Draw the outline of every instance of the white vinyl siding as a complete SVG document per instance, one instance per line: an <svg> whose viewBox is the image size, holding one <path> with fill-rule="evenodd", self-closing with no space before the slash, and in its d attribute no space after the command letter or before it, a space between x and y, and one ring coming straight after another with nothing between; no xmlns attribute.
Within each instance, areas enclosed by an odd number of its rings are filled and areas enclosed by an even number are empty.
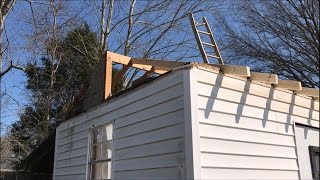
<svg viewBox="0 0 320 180"><path fill-rule="evenodd" d="M112 170L112 179L149 179L152 177L179 179L184 176L184 172L181 166L184 166L184 139L183 110L184 106L183 97L183 81L182 70L178 72L166 75L152 82L105 103L85 113L79 115L61 124L57 129L56 138L57 136L55 156L54 179L59 180L71 179L84 180L87 178L88 166L88 136L92 127L96 127L113 121L113 131L114 135L113 139Z"/></svg>
<svg viewBox="0 0 320 180"><path fill-rule="evenodd" d="M296 147L292 122L294 121L315 126L319 126L319 111L314 107L319 107L318 102L307 98L298 96L288 92L272 88L271 86L262 85L242 79L197 69L190 70L198 78L191 82L191 86L196 86L198 90L196 94L190 96L197 96L197 104L193 105L198 107L197 118L192 120L199 122L199 129L200 165L201 179L299 179L299 170L296 152Z"/></svg>
<svg viewBox="0 0 320 180"><path fill-rule="evenodd" d="M296 131L296 135L297 151L299 159L299 165L300 169L301 179L313 179L312 174L311 161L310 159L309 146L312 146L319 147L319 128L312 128L305 126L301 126L297 125L295 129Z"/></svg>
<svg viewBox="0 0 320 180"><path fill-rule="evenodd" d="M180 70L167 74L152 82L105 103L89 111L62 123L56 130L56 142L54 180L66 180L71 179L86 180L88 170L88 149L89 141L88 137L91 128L113 122L112 180L122 180L131 179L142 180L157 179L161 180L206 179L298 179L301 168L301 157L296 153L297 145L293 122L300 123L319 128L319 102L303 96L295 95L291 92L274 88L268 85L251 82L246 79L200 69L194 68Z"/></svg>

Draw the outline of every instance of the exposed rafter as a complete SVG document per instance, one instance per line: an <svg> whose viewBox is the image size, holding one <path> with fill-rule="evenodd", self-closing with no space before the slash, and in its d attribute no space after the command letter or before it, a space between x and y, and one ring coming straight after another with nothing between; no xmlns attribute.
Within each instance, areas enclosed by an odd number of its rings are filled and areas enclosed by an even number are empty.
<svg viewBox="0 0 320 180"><path fill-rule="evenodd" d="M163 74L173 70L174 69L178 69L185 66L191 63L185 62L179 62L160 60L155 60L143 58L133 58L108 51L106 54L106 62L105 95L105 99L110 96L112 88L114 88L118 82L130 68L136 68L145 71L144 75L133 82L136 83L141 82L149 77L153 74ZM224 65L218 64L204 64L198 63L198 66L213 67L225 74L229 74L234 75L241 77L249 78L251 81L260 82L273 85L278 88L290 90L295 91L296 94L299 94L312 97L314 99L319 99L319 91L318 89L302 87L301 82L297 81L287 80L278 80L278 76L275 74L265 73L251 72L249 67L247 66ZM123 68L112 78L112 67L113 63L118 64L122 64Z"/></svg>

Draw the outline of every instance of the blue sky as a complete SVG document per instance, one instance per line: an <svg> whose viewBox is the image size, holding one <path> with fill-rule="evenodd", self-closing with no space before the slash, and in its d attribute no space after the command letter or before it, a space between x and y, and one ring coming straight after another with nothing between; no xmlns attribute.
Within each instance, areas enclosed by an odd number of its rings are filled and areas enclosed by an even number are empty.
<svg viewBox="0 0 320 180"><path fill-rule="evenodd" d="M20 65L23 65L31 60L35 58L33 54L26 49L28 42L26 34L31 31L26 23L21 18L26 15L30 17L30 9L29 4L24 1L17 1L14 7L8 16L5 23L5 33L9 40L10 44L9 54L8 57L14 60L14 62ZM24 106L28 103L28 97L29 93L25 90L26 80L24 73L22 71L14 69L5 75L1 81L1 91L6 92L6 96L2 97L2 101L8 102L2 107L0 118L3 128L13 123L19 119L19 114L22 110ZM73 3L76 9L78 5L82 5L81 3ZM5 62L2 69L4 69L8 66ZM5 134L5 131L2 131L1 134Z"/></svg>
<svg viewBox="0 0 320 180"><path fill-rule="evenodd" d="M31 16L29 4L24 1L18 1L13 9L10 13L7 19L5 24L6 32L10 42L10 57L16 62L20 64L24 64L29 61L36 59L41 57L35 56L25 48L28 43L27 39L25 35L30 31L31 31L28 26L21 18L23 16ZM2 90L3 92L5 89L9 96L3 98L3 100L9 100L8 104L2 108L1 121L4 125L9 125L18 120L19 118L19 114L22 110L24 106L28 103L28 92L24 88L26 84L26 79L22 71L14 70L5 75L1 82ZM80 12L84 17L83 19L89 24L92 29L97 31L98 23L97 13L91 12L89 16L87 13L91 9L85 9ZM201 16L205 15L208 19L219 43L220 34L213 21L212 14L208 13L209 14L195 14L196 18L200 20ZM69 5L73 8L74 11L79 11L81 8L86 6L84 1L69 1ZM192 38L194 38L192 32L191 27L187 27L190 28L184 31ZM175 39L179 38L180 34L177 34L171 38ZM197 61L202 60L199 58L195 58L191 61ZM186 18L184 23L189 24L189 20ZM120 16L115 15L115 18L119 18L122 14L120 12ZM119 41L115 38L109 40L113 41ZM2 135L5 132L1 132ZM7 66L5 64L4 68Z"/></svg>

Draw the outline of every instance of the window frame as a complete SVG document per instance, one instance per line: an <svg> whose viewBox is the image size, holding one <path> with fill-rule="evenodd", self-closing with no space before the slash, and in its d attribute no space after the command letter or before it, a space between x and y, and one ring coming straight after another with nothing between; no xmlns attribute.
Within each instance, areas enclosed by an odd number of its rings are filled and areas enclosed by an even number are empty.
<svg viewBox="0 0 320 180"><path fill-rule="evenodd" d="M320 175L320 171L318 170L317 172L316 165L316 161L315 157L316 153L319 153L319 147L315 146L309 146L308 149L309 149L309 153L311 166L312 177L315 179L319 179Z"/></svg>
<svg viewBox="0 0 320 180"><path fill-rule="evenodd" d="M113 175L112 171L113 161L112 155L114 151L113 146L113 128L114 124L113 121L102 125L97 126L93 126L90 130L89 134L88 153L87 163L88 165L87 167L88 171L87 180L111 180ZM92 170L93 164L101 164L101 169L102 169L102 165L104 162L108 164L109 165L110 163L110 178L104 179L92 179ZM111 154L110 159L107 155L107 158L102 158L102 156L103 150L102 150L104 142L105 143L109 143L111 152ZM97 159L99 160L92 160L93 147L95 146L97 146L100 148L99 153L100 154L99 156L95 155L100 158ZM111 127L111 138L103 139L104 137L104 128L105 130L107 129L106 127L110 125ZM93 143L94 133L93 135L95 129L99 129L100 131L100 140L97 139L95 143ZM105 132L107 134L108 134L106 130ZM100 172L102 176L102 171Z"/></svg>

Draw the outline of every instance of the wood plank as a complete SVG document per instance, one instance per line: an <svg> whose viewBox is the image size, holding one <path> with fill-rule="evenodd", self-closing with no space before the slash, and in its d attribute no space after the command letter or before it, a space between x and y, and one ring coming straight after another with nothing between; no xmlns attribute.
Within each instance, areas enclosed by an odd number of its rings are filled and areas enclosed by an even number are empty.
<svg viewBox="0 0 320 180"><path fill-rule="evenodd" d="M174 67L177 67L182 66L188 63L184 62L169 61L163 60L155 60L143 58L132 58L132 63L134 64L149 65L157 67L176 68Z"/></svg>
<svg viewBox="0 0 320 180"><path fill-rule="evenodd" d="M123 65L123 68L118 72L117 73L113 79L112 82L112 89L115 87L122 78L127 71L128 71L131 66L131 62L130 61L128 65Z"/></svg>
<svg viewBox="0 0 320 180"><path fill-rule="evenodd" d="M106 60L112 61L116 63L121 64L128 65L131 59L131 57L126 56L119 54L108 51L107 50L106 56Z"/></svg>
<svg viewBox="0 0 320 180"><path fill-rule="evenodd" d="M152 69L152 65L141 64L137 64L133 63L132 66L132 67L146 71L150 71Z"/></svg>
<svg viewBox="0 0 320 180"><path fill-rule="evenodd" d="M289 80L278 80L278 85L277 83L276 87L284 89L295 90L302 90L302 87L301 82L297 81Z"/></svg>
<svg viewBox="0 0 320 180"><path fill-rule="evenodd" d="M231 74L240 76L245 77L250 77L250 68L247 66L242 66L226 65L214 64L210 64L210 65L220 68L224 74Z"/></svg>
<svg viewBox="0 0 320 180"><path fill-rule="evenodd" d="M317 98L319 98L319 89L312 88L302 87L302 90L299 90L295 92L298 94L314 97Z"/></svg>
<svg viewBox="0 0 320 180"><path fill-rule="evenodd" d="M155 70L153 66L150 71L146 71L141 77L133 81L132 84L133 86L140 83L144 81L152 75L153 72L154 74L154 70Z"/></svg>
<svg viewBox="0 0 320 180"><path fill-rule="evenodd" d="M250 77L251 80L253 81L257 81L266 83L271 84L278 84L278 76L275 74L265 73L251 72Z"/></svg>
<svg viewBox="0 0 320 180"><path fill-rule="evenodd" d="M112 83L112 61L110 60L106 60L105 67L105 86L104 99L107 99L111 93Z"/></svg>

